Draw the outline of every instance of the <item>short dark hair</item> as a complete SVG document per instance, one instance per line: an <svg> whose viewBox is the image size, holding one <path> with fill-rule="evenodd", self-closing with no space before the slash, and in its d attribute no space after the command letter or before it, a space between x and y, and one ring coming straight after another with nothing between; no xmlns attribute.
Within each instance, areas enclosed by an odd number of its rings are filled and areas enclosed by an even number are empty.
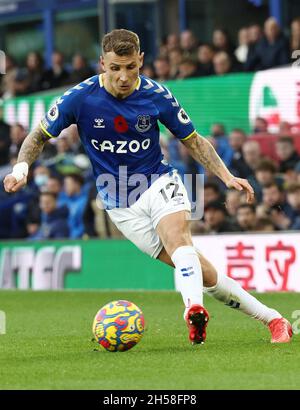
<svg viewBox="0 0 300 410"><path fill-rule="evenodd" d="M222 123L215 122L217 123L213 123L212 126L212 127L216 127L216 126L220 128L223 133L226 133L226 129L224 124Z"/></svg>
<svg viewBox="0 0 300 410"><path fill-rule="evenodd" d="M183 59L179 64L180 66L186 64L190 65L197 66L198 63L194 60L191 58L186 57L186 58Z"/></svg>
<svg viewBox="0 0 300 410"><path fill-rule="evenodd" d="M56 200L57 199L57 195L55 193L48 191L43 191L40 193L40 197L45 196L50 196L54 199Z"/></svg>
<svg viewBox="0 0 300 410"><path fill-rule="evenodd" d="M241 209L248 209L252 211L252 213L256 214L254 213L256 213L256 209L255 205L251 204L243 203L244 204L240 204L237 209L238 212Z"/></svg>
<svg viewBox="0 0 300 410"><path fill-rule="evenodd" d="M205 211L211 210L217 210L222 212L225 216L227 215L227 211L224 203L223 203L219 201L210 201L205 207Z"/></svg>
<svg viewBox="0 0 300 410"><path fill-rule="evenodd" d="M168 57L161 55L157 57L154 61L154 63L157 62L167 62L165 63L169 64L169 60Z"/></svg>
<svg viewBox="0 0 300 410"><path fill-rule="evenodd" d="M234 133L239 133L246 137L247 137L247 134L246 133L243 129L239 128L235 128L231 130L231 133L236 132Z"/></svg>
<svg viewBox="0 0 300 410"><path fill-rule="evenodd" d="M215 51L215 47L210 43L203 43L199 45L198 48L198 49L202 47L206 47L211 49L211 51Z"/></svg>
<svg viewBox="0 0 300 410"><path fill-rule="evenodd" d="M108 33L103 37L102 44L102 49L104 54L112 51L116 54L120 56L132 55L133 54L140 51L140 43L139 38L137 34L131 31L123 29L117 29Z"/></svg>
<svg viewBox="0 0 300 410"><path fill-rule="evenodd" d="M255 170L255 172L260 171L268 171L273 174L276 174L277 170L277 168L275 164L272 160L267 159L263 159L258 165Z"/></svg>
<svg viewBox="0 0 300 410"><path fill-rule="evenodd" d="M20 123L18 122L12 125L15 127L18 127L19 128L23 131L25 131L25 127Z"/></svg>
<svg viewBox="0 0 300 410"><path fill-rule="evenodd" d="M256 117L255 121L256 120L262 121L266 124L268 124L267 120L265 118L261 117Z"/></svg>
<svg viewBox="0 0 300 410"><path fill-rule="evenodd" d="M220 188L218 184L214 182L208 182L210 181L206 182L204 186L204 190L207 189L211 189L216 193L221 193Z"/></svg>
<svg viewBox="0 0 300 410"><path fill-rule="evenodd" d="M62 183L63 182L61 177L57 175L51 174L50 173L49 179L55 180L56 181L60 183L61 185Z"/></svg>
<svg viewBox="0 0 300 410"><path fill-rule="evenodd" d="M77 182L81 187L84 183L84 179L80 174L72 173L68 173L70 174L66 174L64 178L69 178L73 179L73 181Z"/></svg>
<svg viewBox="0 0 300 410"><path fill-rule="evenodd" d="M300 192L300 184L298 183L293 183L289 185L288 185L286 189L287 193L290 194L291 194L295 193Z"/></svg>
<svg viewBox="0 0 300 410"><path fill-rule="evenodd" d="M275 182L271 182L271 183L266 185L262 188L263 190L268 189L274 187L276 187L281 193L284 192L284 188L280 185L279 185Z"/></svg>
<svg viewBox="0 0 300 410"><path fill-rule="evenodd" d="M275 229L275 227L271 219L272 218L265 217L261 217L263 218L258 218L256 222L256 230L261 230L270 225L274 227Z"/></svg>
<svg viewBox="0 0 300 410"><path fill-rule="evenodd" d="M275 141L278 143L287 143L293 146L294 146L294 141L292 137L287 136L283 136L277 139L279 140Z"/></svg>

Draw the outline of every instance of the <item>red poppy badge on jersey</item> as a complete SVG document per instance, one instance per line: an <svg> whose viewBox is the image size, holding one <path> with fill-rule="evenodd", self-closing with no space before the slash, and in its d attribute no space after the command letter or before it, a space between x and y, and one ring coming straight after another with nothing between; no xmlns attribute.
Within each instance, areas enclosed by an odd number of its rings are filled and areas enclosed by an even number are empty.
<svg viewBox="0 0 300 410"><path fill-rule="evenodd" d="M128 131L129 127L125 118L121 115L118 115L114 120L114 126L116 131L120 133L124 133Z"/></svg>

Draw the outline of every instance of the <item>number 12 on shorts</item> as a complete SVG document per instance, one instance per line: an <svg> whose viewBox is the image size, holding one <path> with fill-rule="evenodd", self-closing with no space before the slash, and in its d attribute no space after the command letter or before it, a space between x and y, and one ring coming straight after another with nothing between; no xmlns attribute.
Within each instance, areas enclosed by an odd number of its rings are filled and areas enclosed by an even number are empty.
<svg viewBox="0 0 300 410"><path fill-rule="evenodd" d="M167 203L172 199L176 197L182 197L183 195L183 194L178 192L179 188L179 184L175 183L168 183L165 187L160 190L160 192L162 196L166 203Z"/></svg>

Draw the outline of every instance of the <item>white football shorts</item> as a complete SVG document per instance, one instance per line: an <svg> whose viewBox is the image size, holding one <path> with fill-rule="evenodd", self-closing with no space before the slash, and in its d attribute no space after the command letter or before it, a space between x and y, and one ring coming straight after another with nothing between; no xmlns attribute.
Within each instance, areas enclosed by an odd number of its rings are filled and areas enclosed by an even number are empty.
<svg viewBox="0 0 300 410"><path fill-rule="evenodd" d="M127 238L132 242L143 252L149 255L153 258L157 258L163 247L163 245L156 231L156 228L159 222L164 216L184 210L191 211L191 207L185 187L179 175L175 171L171 174L165 174L159 177L141 196L133 205L127 208L115 208L107 211L112 221L123 234Z"/></svg>

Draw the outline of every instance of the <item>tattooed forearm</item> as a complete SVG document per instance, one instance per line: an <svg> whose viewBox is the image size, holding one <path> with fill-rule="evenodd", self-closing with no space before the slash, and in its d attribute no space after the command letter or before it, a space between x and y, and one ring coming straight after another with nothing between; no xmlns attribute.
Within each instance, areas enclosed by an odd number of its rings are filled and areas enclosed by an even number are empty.
<svg viewBox="0 0 300 410"><path fill-rule="evenodd" d="M40 128L38 127L28 134L23 143L19 152L18 158L18 162L26 162L29 166L38 158L42 151L45 143L48 139Z"/></svg>
<svg viewBox="0 0 300 410"><path fill-rule="evenodd" d="M213 173L226 183L230 181L233 176L227 168L219 156L210 142L196 133L186 141L183 142L187 148L190 154L195 160L203 165L207 169Z"/></svg>

